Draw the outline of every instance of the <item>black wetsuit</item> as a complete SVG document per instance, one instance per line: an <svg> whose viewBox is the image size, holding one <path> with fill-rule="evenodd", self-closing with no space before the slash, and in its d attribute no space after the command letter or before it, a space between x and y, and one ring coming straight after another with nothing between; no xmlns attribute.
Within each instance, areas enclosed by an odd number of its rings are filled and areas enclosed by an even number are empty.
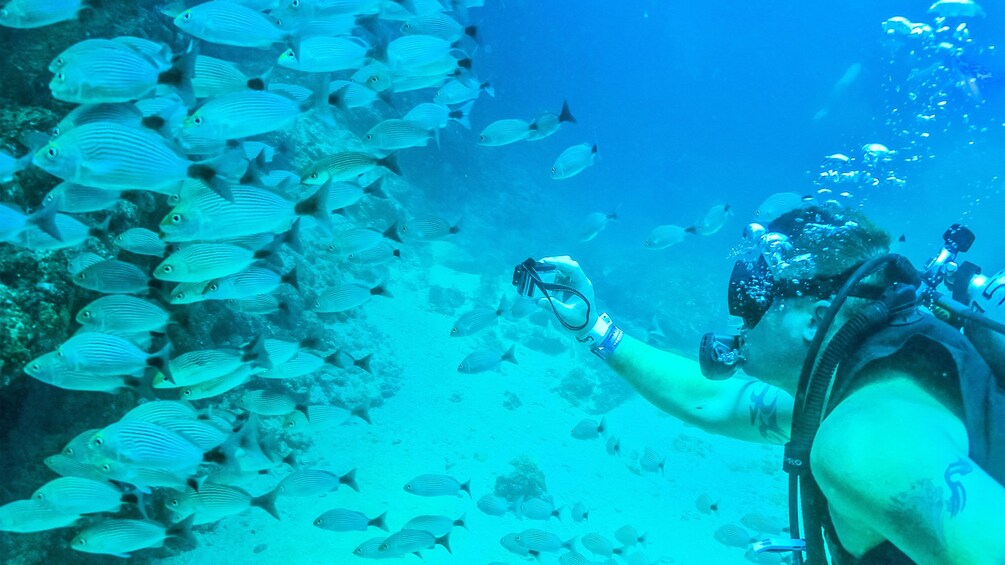
<svg viewBox="0 0 1005 565"><path fill-rule="evenodd" d="M1005 484L1005 383L997 382L991 370L971 344L959 331L925 313L906 323L888 326L867 339L858 350L850 355L840 364L826 414L851 393L865 383L860 376L867 366L887 362L902 367L901 361L917 366L921 371L912 371L926 390L940 389L946 397L959 399L964 412L964 421L970 440L970 458L1000 483ZM821 496L816 507L822 509L821 520L834 565L899 565L915 562L889 542L884 542L857 559L842 547L832 524L825 500ZM923 366L916 362L924 359Z"/></svg>

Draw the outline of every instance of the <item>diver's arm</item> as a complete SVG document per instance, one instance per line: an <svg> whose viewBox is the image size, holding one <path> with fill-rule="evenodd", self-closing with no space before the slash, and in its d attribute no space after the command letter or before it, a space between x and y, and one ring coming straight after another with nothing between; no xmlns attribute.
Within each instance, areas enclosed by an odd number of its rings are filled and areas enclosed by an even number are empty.
<svg viewBox="0 0 1005 565"><path fill-rule="evenodd" d="M651 403L669 414L712 433L760 443L782 444L787 441L791 424L793 400L791 396L776 387L755 380L739 377L718 381L707 380L701 373L697 362L676 354L660 350L625 334L614 353L608 359L608 364Z"/></svg>
<svg viewBox="0 0 1005 565"><path fill-rule="evenodd" d="M905 379L864 387L841 402L824 422L815 440L811 457L814 476L832 508L859 528L868 527L880 538L888 540L918 563L984 565L1005 563L1005 488L968 457L968 436L960 419L917 385Z"/></svg>

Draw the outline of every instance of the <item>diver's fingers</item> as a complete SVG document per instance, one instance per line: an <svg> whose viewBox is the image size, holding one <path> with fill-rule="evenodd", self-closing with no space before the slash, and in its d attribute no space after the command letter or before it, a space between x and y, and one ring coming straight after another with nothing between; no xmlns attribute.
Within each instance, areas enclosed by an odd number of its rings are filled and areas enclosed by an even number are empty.
<svg viewBox="0 0 1005 565"><path fill-rule="evenodd" d="M580 264L569 256L558 256L554 257L544 257L541 262L555 267L559 274L566 278L572 287L579 289L592 286L591 282L581 267Z"/></svg>

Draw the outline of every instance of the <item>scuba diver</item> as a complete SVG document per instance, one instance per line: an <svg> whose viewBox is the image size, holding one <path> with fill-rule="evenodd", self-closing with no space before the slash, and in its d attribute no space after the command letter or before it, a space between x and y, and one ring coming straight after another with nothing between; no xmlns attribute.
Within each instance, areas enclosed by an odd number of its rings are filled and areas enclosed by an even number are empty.
<svg viewBox="0 0 1005 565"><path fill-rule="evenodd" d="M974 234L958 224L945 233L945 248L919 272L904 257L889 253L890 237L860 213L831 202L790 211L764 227L753 223L745 230L753 258L737 261L728 286L729 312L744 321L737 336L705 335L697 361L658 349L624 333L607 313L596 312L592 284L578 263L567 256L528 260L515 268L514 282L520 292L554 311L558 321L657 408L709 432L739 439L785 446L783 467L789 474L790 539L766 539L751 545L754 552L792 552L793 563L820 564L846 564L1005 564L1005 334L1005 271L988 278L972 263L957 264L957 254L968 250Z"/></svg>

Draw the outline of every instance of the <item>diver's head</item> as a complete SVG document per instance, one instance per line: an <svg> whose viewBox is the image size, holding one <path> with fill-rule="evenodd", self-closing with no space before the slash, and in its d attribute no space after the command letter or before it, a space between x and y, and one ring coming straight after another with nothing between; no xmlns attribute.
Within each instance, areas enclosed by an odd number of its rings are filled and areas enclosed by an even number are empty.
<svg viewBox="0 0 1005 565"><path fill-rule="evenodd" d="M788 390L794 390L810 344L830 306L830 300L855 270L869 259L889 252L890 236L857 211L832 202L789 211L762 229L748 229L746 234L754 245L755 259L737 261L729 283L729 312L744 319L738 346L744 372ZM867 279L853 295L874 299L888 282L881 273ZM832 327L835 331L867 302L863 299L850 299L842 309Z"/></svg>

